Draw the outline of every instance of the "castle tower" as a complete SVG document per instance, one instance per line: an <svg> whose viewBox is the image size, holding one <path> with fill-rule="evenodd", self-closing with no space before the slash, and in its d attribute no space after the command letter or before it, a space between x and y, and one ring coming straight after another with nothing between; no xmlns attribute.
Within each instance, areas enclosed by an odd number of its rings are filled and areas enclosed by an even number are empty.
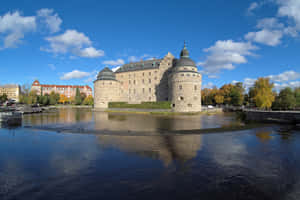
<svg viewBox="0 0 300 200"><path fill-rule="evenodd" d="M175 60L172 70L171 74L169 76L169 98L172 103L172 110L175 112L197 112L201 111L201 85L202 79L201 75L198 71L195 62L189 58L189 52L184 43L184 47L182 50L180 55L180 59Z"/></svg>
<svg viewBox="0 0 300 200"><path fill-rule="evenodd" d="M113 71L106 67L101 71L99 73L97 77L97 80L94 81L94 107L97 108L108 108L108 103L110 102L114 102L119 101L120 95L120 82L116 80L116 77Z"/></svg>

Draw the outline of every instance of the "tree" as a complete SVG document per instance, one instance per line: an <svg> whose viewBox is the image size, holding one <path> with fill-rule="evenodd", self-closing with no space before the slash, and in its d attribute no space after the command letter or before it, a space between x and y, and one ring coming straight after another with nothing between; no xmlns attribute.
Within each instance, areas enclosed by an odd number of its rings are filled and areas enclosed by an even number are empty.
<svg viewBox="0 0 300 200"><path fill-rule="evenodd" d="M231 104L231 97L230 93L231 93L233 87L235 87L231 84L227 84L223 85L220 89L220 92L224 98L224 104Z"/></svg>
<svg viewBox="0 0 300 200"><path fill-rule="evenodd" d="M236 106L241 106L243 104L244 98L244 88L242 83L240 82L236 83L233 87L231 87L229 95L230 97L230 104Z"/></svg>
<svg viewBox="0 0 300 200"><path fill-rule="evenodd" d="M295 88L294 93L296 101L296 107L299 108L300 108L300 87L296 87L298 88Z"/></svg>
<svg viewBox="0 0 300 200"><path fill-rule="evenodd" d="M82 101L82 100L79 88L76 88L75 103L75 105L81 105Z"/></svg>
<svg viewBox="0 0 300 200"><path fill-rule="evenodd" d="M90 95L84 99L83 104L86 105L93 105L94 103L94 101L93 96Z"/></svg>
<svg viewBox="0 0 300 200"><path fill-rule="evenodd" d="M61 94L58 102L64 104L68 102L70 100L63 94Z"/></svg>
<svg viewBox="0 0 300 200"><path fill-rule="evenodd" d="M262 109L270 108L275 99L275 95L272 90L275 84L271 83L269 78L258 78L255 83L253 87L254 87L254 96L253 98L255 102L255 105L259 108L264 108Z"/></svg>
<svg viewBox="0 0 300 200"><path fill-rule="evenodd" d="M50 105L54 105L57 104L60 98L60 95L59 94L54 92L55 91L52 91L49 96L49 103Z"/></svg>
<svg viewBox="0 0 300 200"><path fill-rule="evenodd" d="M273 107L273 108L277 109L281 109L285 110L294 109L296 105L296 98L292 89L288 87L281 90L278 96L276 96L275 101Z"/></svg>
<svg viewBox="0 0 300 200"><path fill-rule="evenodd" d="M1 95L0 98L0 102L2 103L8 100L7 94L5 93Z"/></svg>
<svg viewBox="0 0 300 200"><path fill-rule="evenodd" d="M217 104L223 104L224 102L224 96L220 95L222 94L217 94L217 96L216 94L214 98L216 103Z"/></svg>

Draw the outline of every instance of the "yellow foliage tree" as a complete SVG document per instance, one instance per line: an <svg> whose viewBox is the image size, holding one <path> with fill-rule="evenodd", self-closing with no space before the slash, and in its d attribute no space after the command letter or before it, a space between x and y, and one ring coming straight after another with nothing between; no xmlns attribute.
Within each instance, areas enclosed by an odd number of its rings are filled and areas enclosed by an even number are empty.
<svg viewBox="0 0 300 200"><path fill-rule="evenodd" d="M60 94L60 98L58 102L64 104L70 100L63 94Z"/></svg>
<svg viewBox="0 0 300 200"><path fill-rule="evenodd" d="M217 104L223 104L224 102L224 96L223 96L219 94L217 94L217 96L216 94L214 98L216 103Z"/></svg>
<svg viewBox="0 0 300 200"><path fill-rule="evenodd" d="M271 83L269 78L259 78L255 83L253 88L255 105L259 108L267 109L271 107L275 99L275 96L272 90L275 84Z"/></svg>

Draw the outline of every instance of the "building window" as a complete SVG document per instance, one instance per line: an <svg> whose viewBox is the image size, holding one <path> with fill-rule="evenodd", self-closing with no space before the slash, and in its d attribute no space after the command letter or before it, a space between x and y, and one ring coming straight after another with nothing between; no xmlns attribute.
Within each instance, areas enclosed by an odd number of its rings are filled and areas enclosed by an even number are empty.
<svg viewBox="0 0 300 200"><path fill-rule="evenodd" d="M151 72L149 72L149 76L151 76Z"/></svg>
<svg viewBox="0 0 300 200"><path fill-rule="evenodd" d="M192 107L192 104L188 104L188 107Z"/></svg>
<svg viewBox="0 0 300 200"><path fill-rule="evenodd" d="M181 76L184 76L184 74L181 74Z"/></svg>
<svg viewBox="0 0 300 200"><path fill-rule="evenodd" d="M131 77L130 73L129 75L129 79Z"/></svg>
<svg viewBox="0 0 300 200"><path fill-rule="evenodd" d="M157 77L155 77L154 80L157 80Z"/></svg>
<svg viewBox="0 0 300 200"><path fill-rule="evenodd" d="M129 84L131 84L131 81L129 79Z"/></svg>
<svg viewBox="0 0 300 200"><path fill-rule="evenodd" d="M187 76L190 76L190 74L187 74Z"/></svg>
<svg viewBox="0 0 300 200"><path fill-rule="evenodd" d="M197 90L197 85L194 85L194 90Z"/></svg>
<svg viewBox="0 0 300 200"><path fill-rule="evenodd" d="M149 97L149 101L151 101L151 97Z"/></svg>
<svg viewBox="0 0 300 200"><path fill-rule="evenodd" d="M144 79L142 79L142 83L144 84Z"/></svg>
<svg viewBox="0 0 300 200"><path fill-rule="evenodd" d="M149 88L149 92L151 93L151 88Z"/></svg>
<svg viewBox="0 0 300 200"><path fill-rule="evenodd" d="M179 100L183 101L181 100L184 100L184 97L180 96L179 99Z"/></svg>
<svg viewBox="0 0 300 200"><path fill-rule="evenodd" d="M144 76L144 72L143 71L142 76Z"/></svg>
<svg viewBox="0 0 300 200"><path fill-rule="evenodd" d="M157 71L154 71L154 73L157 73Z"/></svg>
<svg viewBox="0 0 300 200"><path fill-rule="evenodd" d="M110 82L110 85L112 85L112 82Z"/></svg>
<svg viewBox="0 0 300 200"><path fill-rule="evenodd" d="M145 92L145 88L142 88L143 94Z"/></svg>
<svg viewBox="0 0 300 200"><path fill-rule="evenodd" d="M129 95L131 93L131 89L129 89Z"/></svg>
<svg viewBox="0 0 300 200"><path fill-rule="evenodd" d="M135 94L136 93L136 89L135 88L133 93Z"/></svg>
<svg viewBox="0 0 300 200"><path fill-rule="evenodd" d="M182 90L182 85L179 85L179 89Z"/></svg>
<svg viewBox="0 0 300 200"><path fill-rule="evenodd" d="M197 100L197 96L194 96L194 100Z"/></svg>
<svg viewBox="0 0 300 200"><path fill-rule="evenodd" d="M185 70L187 70L186 66L184 69Z"/></svg>
<svg viewBox="0 0 300 200"><path fill-rule="evenodd" d="M151 83L151 79L149 79L149 83Z"/></svg>
<svg viewBox="0 0 300 200"><path fill-rule="evenodd" d="M134 79L133 84L136 84L136 81Z"/></svg>

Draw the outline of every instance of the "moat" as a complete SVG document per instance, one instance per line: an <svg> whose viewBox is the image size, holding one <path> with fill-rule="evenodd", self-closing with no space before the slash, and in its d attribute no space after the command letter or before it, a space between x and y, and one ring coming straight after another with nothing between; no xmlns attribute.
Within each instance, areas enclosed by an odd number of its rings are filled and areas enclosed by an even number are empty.
<svg viewBox="0 0 300 200"><path fill-rule="evenodd" d="M68 108L50 112L23 116L22 126L13 128L0 128L0 200L17 199L120 199L265 199L300 199L300 130L293 126L266 124L253 125L249 126L238 120L234 114L222 113L210 115L202 115L171 116L94 112L90 109L80 109ZM214 130L206 134L194 130L210 130ZM245 127L240 129L234 127Z"/></svg>

